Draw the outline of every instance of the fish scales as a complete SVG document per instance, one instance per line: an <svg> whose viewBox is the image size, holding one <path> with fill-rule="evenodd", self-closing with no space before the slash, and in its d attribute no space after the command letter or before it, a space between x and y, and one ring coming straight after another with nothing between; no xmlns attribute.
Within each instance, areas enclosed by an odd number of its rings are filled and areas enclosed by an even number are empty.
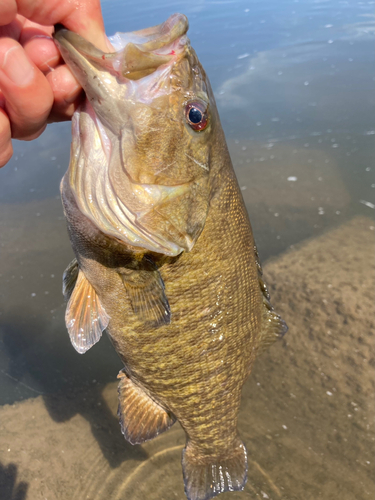
<svg viewBox="0 0 375 500"><path fill-rule="evenodd" d="M87 99L74 116L71 165L60 186L70 239L77 258L64 273L64 292L67 299L67 326L73 345L81 354L93 346L105 329L125 365L119 376L119 417L123 434L133 444L141 443L166 430L178 419L186 433L187 441L182 460L186 494L189 500L207 500L222 492L244 489L247 472L246 448L238 436L237 421L243 383L250 373L256 354L285 333L287 327L270 305L247 213L233 169L208 79L185 35L188 27L186 17L177 13L161 25L134 33L117 35L122 45L118 53L102 53L75 34L59 28L54 36L64 58L86 91ZM103 87L107 84L106 99L116 101L112 108L102 98Z"/></svg>

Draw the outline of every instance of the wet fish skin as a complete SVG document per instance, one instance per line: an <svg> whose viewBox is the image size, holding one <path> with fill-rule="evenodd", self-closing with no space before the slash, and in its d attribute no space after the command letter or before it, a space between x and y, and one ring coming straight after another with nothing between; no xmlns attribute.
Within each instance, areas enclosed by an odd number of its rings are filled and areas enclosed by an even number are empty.
<svg viewBox="0 0 375 500"><path fill-rule="evenodd" d="M103 105L103 86L97 91L93 82L101 78L112 62L121 60L118 54L112 55L100 66L101 57L86 44L77 60L77 48L81 42L75 36L61 31L56 36L58 45L68 64L78 64L78 75L89 99L76 116L73 132L81 136L73 138L71 165L61 184L62 198L70 237L77 261L67 270L65 291L71 318L77 318L68 328L73 339L83 331L79 345L89 348L100 336L101 306L109 320L106 331L124 363L124 369L119 375L119 417L124 436L134 444L150 439L179 421L186 433L187 439L182 461L186 495L191 500L206 500L224 491L242 490L246 481L247 465L246 448L238 436L237 421L243 383L249 375L257 353L285 333L287 327L270 305L268 292L263 280L249 220L232 166L209 81L185 35L187 24L185 16L175 15L161 26L141 31L137 51L131 49L131 73L126 73L125 64L115 66L136 80L120 80L121 89L115 86L113 77ZM102 161L106 157L105 169L116 173L108 176L116 185L113 192L139 216L128 226L135 236L119 235L107 230L101 214L90 211L82 201L91 178L72 175L73 170L94 169L98 179L103 172L95 166L95 157ZM177 56L165 63L169 90L151 99L149 86L145 94L129 94L128 89L155 77L155 84L160 86L159 61L154 72L147 72L155 50L160 51L176 43ZM208 103L209 126L201 132L191 130L183 112L186 102L195 98ZM87 314L87 296L82 297L71 284L77 274L91 286L99 305ZM135 191L145 185L169 186L153 206ZM100 121L98 154L93 156L91 133L96 120ZM123 169L131 180L125 193L121 183ZM123 240L127 238L144 239L146 248ZM75 45L74 50L64 41L70 37ZM143 57L139 51L147 52L146 62L136 60ZM101 203L92 199L95 209L100 211ZM110 153L100 156L100 147Z"/></svg>

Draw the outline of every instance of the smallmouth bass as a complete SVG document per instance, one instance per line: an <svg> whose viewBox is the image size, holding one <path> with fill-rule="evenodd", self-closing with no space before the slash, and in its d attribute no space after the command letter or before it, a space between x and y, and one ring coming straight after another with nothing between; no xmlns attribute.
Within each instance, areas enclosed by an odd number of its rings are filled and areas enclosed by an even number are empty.
<svg viewBox="0 0 375 500"><path fill-rule="evenodd" d="M232 166L209 81L187 37L188 21L184 15L174 14L161 25L135 32L116 34L111 41L117 51L104 53L76 34L58 26L54 37L64 59L86 92L86 98L73 116L71 162L61 184L61 193L70 238L76 257L64 273L63 292L67 300L66 322L72 344L80 354L91 348L106 330L125 367L119 374L119 416L122 433L130 443L137 444L153 438L179 421L187 437L182 459L185 493L189 500L207 500L222 492L244 489L247 475L247 452L237 432L237 419L242 387L251 370L256 355L286 332L287 326L271 306L246 210Z"/></svg>

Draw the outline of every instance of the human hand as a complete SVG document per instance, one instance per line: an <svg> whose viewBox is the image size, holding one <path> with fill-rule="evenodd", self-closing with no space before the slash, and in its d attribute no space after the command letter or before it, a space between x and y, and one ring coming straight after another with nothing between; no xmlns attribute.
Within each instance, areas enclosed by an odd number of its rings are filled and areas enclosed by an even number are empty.
<svg viewBox="0 0 375 500"><path fill-rule="evenodd" d="M100 0L78 0L73 2L69 0L0 0L0 168L8 162L13 152L11 138L30 140L38 137L44 130L49 122L66 120L70 119L82 96L82 90L79 84L63 61L51 37L55 24L61 23L67 28L78 33L104 51L108 51L109 47L105 34L100 5Z"/></svg>

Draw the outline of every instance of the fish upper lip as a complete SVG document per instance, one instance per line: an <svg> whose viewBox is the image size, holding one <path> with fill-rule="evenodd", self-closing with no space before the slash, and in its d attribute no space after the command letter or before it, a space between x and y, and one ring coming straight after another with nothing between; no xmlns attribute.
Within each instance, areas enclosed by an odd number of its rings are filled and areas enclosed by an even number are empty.
<svg viewBox="0 0 375 500"><path fill-rule="evenodd" d="M182 14L173 14L163 23L154 27L134 32L124 33L120 33L125 42L122 51L126 49L127 45L131 45L136 46L141 53L157 56L171 56L176 54L173 49L169 54L166 49L188 32L189 25L186 16ZM57 44L69 50L69 46L91 61L102 61L108 58L113 58L121 51L105 52L99 49L78 34L69 30L62 24L56 24L53 37Z"/></svg>

